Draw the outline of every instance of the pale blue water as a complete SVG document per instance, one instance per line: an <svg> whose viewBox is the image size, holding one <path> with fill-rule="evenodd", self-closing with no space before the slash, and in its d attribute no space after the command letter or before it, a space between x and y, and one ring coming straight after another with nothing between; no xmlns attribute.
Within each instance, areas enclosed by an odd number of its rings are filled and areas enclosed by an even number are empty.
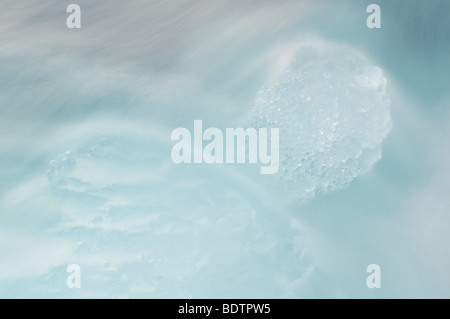
<svg viewBox="0 0 450 319"><path fill-rule="evenodd" d="M153 2L81 1L82 29L67 30L65 6L55 1L17 3L7 0L0 4L0 235L0 297L201 298L324 298L450 297L450 224L448 191L450 176L449 131L450 81L450 1L378 1L382 11L382 29L367 29L367 1L246 1ZM260 176L256 165L174 165L171 160L171 131L177 127L192 128L194 119L202 119L205 126L223 128L245 126L280 127L280 172L272 176ZM366 266L379 263L382 272L381 289L368 289ZM81 266L81 289L69 289L66 284L68 264Z"/></svg>

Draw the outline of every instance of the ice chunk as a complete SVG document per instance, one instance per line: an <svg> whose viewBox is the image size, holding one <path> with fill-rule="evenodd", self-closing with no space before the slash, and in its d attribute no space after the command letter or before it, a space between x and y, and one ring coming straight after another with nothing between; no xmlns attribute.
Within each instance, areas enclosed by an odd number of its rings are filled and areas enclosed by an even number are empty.
<svg viewBox="0 0 450 319"><path fill-rule="evenodd" d="M276 127L280 129L280 169L277 175L262 178L269 179L271 184L277 178L278 190L294 199L303 199L344 187L357 176L371 168L374 163L381 158L381 143L391 128L390 107L390 100L386 90L387 81L379 67L375 66L366 58L352 49L331 44L322 43L318 45L306 45L299 48L288 70L283 73L276 84L261 88L257 95L256 101L250 116L250 127Z"/></svg>
<svg viewBox="0 0 450 319"><path fill-rule="evenodd" d="M129 132L117 124L108 129L116 133L97 133L87 129L86 137L82 134L77 138L78 146L66 148L50 162L47 177L51 192L62 220L58 225L58 239L73 243L68 260L83 263L84 281L90 284L75 292L62 285L58 274L67 272L58 266L45 274L47 296L69 297L76 292L81 297L96 295L103 297L151 297L168 298L191 297L289 297L298 296L305 282L313 272L313 264L302 225L276 213L273 208L261 205L256 189L238 183L229 172L233 169L222 166L185 166L173 164L170 159L170 140L160 141L150 133L143 136L145 129L136 126L135 131Z"/></svg>

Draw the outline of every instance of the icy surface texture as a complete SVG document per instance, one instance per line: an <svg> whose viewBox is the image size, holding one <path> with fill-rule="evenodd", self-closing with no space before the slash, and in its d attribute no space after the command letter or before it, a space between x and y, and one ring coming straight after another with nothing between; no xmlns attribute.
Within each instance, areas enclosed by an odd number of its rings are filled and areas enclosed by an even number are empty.
<svg viewBox="0 0 450 319"><path fill-rule="evenodd" d="M294 199L304 199L313 197L318 193L324 193L344 187L357 176L371 168L374 163L381 158L381 143L391 128L390 109L390 101L386 89L387 81L380 68L373 65L364 57L351 49L330 44L321 43L320 45L306 45L298 49L288 70L283 73L276 84L262 88L258 93L255 104L250 116L250 126L263 127L276 127L280 129L280 169L276 177L266 177L272 182L277 179L278 190Z"/></svg>
<svg viewBox="0 0 450 319"><path fill-rule="evenodd" d="M117 134L105 134L101 137L93 135L77 138L84 142L76 147L62 152L50 162L47 177L51 195L59 202L58 209L62 219L58 225L54 235L70 249L70 257L55 264L37 284L43 284L51 296L142 297L280 297L300 296L304 282L314 270L307 253L302 225L260 204L259 197L238 182L228 178L227 167L222 171L216 167L175 165L170 160L170 144L154 135L122 130L116 126ZM64 263L80 263L83 273L83 289L75 291L66 288L60 274L65 274Z"/></svg>

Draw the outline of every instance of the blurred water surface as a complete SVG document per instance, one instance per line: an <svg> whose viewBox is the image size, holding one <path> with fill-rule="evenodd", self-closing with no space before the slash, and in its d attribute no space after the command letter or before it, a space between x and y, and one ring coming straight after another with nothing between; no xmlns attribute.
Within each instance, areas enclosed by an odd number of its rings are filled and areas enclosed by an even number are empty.
<svg viewBox="0 0 450 319"><path fill-rule="evenodd" d="M77 1L82 9L82 29L67 30L65 5L58 1L3 1L0 5L0 267L0 297L110 297L209 298L308 297L449 297L450 225L448 190L450 177L449 135L450 7L449 1L378 1L382 11L382 29L367 29L366 22L368 1L224 1ZM202 119L207 126L223 128L247 126L260 89L275 86L291 64L298 48L324 45L330 48L345 47L348 53L364 57L367 66L381 69L389 98L389 134L379 134L380 153L364 173L358 173L334 191L324 191L307 198L280 195L270 177L262 181L252 166L174 165L170 158L170 132L177 127L192 127L193 119ZM382 289L370 290L365 286L367 264L378 263L382 270ZM66 287L66 265L76 263L82 268L82 289L71 289ZM349 68L346 61L335 62L337 83ZM337 144L338 152L349 152L354 144ZM319 80L307 77L302 80L321 89ZM379 111L366 123L378 123ZM286 113L300 116L294 106ZM373 101L361 94L361 104ZM321 55L311 60L322 64Z"/></svg>

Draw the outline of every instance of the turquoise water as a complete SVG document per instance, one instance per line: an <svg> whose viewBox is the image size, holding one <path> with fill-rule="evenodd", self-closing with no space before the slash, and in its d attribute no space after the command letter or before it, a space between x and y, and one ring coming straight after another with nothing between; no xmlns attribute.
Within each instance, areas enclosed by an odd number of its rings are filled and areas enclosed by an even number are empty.
<svg viewBox="0 0 450 319"><path fill-rule="evenodd" d="M450 92L450 3L446 1L380 1L382 29L368 29L366 8L370 1L221 1L174 1L170 3L131 1L78 2L82 9L82 29L67 30L65 7L58 2L2 1L0 24L0 297L173 298L365 298L450 297L448 188L450 177L448 131ZM201 119L207 127L280 126L280 171L273 176L260 176L256 165L174 165L171 160L171 131L178 127L192 128L194 119ZM381 289L368 289L366 266L374 263L381 266ZM68 264L78 264L81 269L81 289L69 289L66 284Z"/></svg>

